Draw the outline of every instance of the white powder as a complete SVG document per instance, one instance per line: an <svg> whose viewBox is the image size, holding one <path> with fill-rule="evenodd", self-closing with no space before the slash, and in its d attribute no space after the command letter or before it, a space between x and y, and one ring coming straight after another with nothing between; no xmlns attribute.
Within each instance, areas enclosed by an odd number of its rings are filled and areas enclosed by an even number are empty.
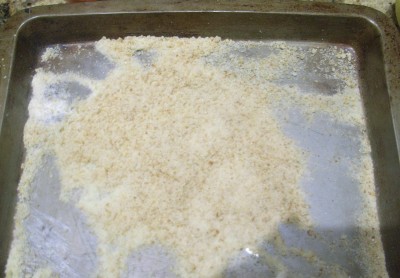
<svg viewBox="0 0 400 278"><path fill-rule="evenodd" d="M50 47L46 48L45 52L42 54L41 59L42 62L46 62L50 60L54 59L58 57L60 57L60 51L61 51L59 46L54 46L56 47Z"/></svg>

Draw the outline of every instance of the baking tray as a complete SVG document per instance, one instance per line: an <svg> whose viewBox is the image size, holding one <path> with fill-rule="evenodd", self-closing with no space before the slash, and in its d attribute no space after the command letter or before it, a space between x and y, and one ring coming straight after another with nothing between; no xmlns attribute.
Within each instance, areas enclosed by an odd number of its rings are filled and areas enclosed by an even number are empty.
<svg viewBox="0 0 400 278"><path fill-rule="evenodd" d="M0 34L1 71L0 78L0 197L0 273L4 273L11 242L18 183L21 173L21 165L24 156L23 129L28 116L27 110L34 71L39 65L39 58L46 47L57 44L63 45L90 44L104 36L114 38L133 35L176 36L184 37L201 36L217 36L234 40L285 41L305 47L316 43L320 46L335 46L352 51L355 57L359 86L367 121L367 129L372 151L380 227L387 269L391 277L397 277L400 272L400 264L398 258L400 254L400 175L398 134L400 130L400 66L399 35L397 29L386 16L367 7L321 3L237 2L201 2L178 1L174 2L156 1L149 3L131 2L108 2L41 7L24 10L9 20ZM356 135L339 127L335 137L347 137L333 143L346 149L346 142ZM356 196L349 194L338 204L345 207L355 201ZM296 232L288 231L294 241L307 241ZM325 130L320 141L327 139L326 123L321 123L319 128ZM344 226L334 233L340 234L349 227ZM322 153L325 147L323 142L317 146ZM52 180L42 182L51 187ZM344 256L341 252L327 256ZM345 213L335 216L346 219ZM340 171L334 171L334 175L341 176ZM353 275L357 276L361 273L356 269ZM54 192L58 189L54 188L48 192ZM352 259L345 254L344 259ZM89 71L96 70L94 65ZM49 198L55 197L49 193Z"/></svg>

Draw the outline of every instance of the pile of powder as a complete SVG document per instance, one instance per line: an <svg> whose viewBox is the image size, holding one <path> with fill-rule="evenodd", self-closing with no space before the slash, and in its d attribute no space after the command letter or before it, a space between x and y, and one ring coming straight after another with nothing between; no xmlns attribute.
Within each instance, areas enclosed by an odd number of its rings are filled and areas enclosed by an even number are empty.
<svg viewBox="0 0 400 278"><path fill-rule="evenodd" d="M250 83L207 65L202 58L218 47L219 39L143 38L118 40L101 40L96 47L118 61L118 66L105 80L100 82L91 97L77 105L74 114L61 124L59 133L54 133L54 144L62 179L62 197L68 200L72 191L79 189L81 193L77 206L84 211L99 238L100 273L115 275L125 266L127 256L135 249L147 244L160 244L173 251L177 258L177 272L184 277L191 275L199 277L218 275L223 271L229 260L245 247L257 249L258 244L275 231L279 222L294 218L304 225L308 223L307 208L298 185L304 170L304 157L294 143L283 134L269 108L268 94ZM272 86L270 94L280 89ZM152 54L149 49L156 50L156 54Z"/></svg>

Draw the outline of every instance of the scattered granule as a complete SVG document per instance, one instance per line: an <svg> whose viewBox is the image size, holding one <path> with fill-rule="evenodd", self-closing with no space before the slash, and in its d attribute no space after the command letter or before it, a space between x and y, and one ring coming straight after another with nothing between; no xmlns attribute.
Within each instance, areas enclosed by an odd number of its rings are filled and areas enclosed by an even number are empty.
<svg viewBox="0 0 400 278"><path fill-rule="evenodd" d="M48 61L56 58L60 56L60 47L58 46L54 46L56 47L50 47L46 48L45 52L42 54L41 58L41 62L48 62Z"/></svg>
<svg viewBox="0 0 400 278"><path fill-rule="evenodd" d="M364 124L363 110L360 96L355 88L347 88L342 92L330 96L328 95L316 95L312 93L299 93L297 89L292 87L286 86L286 88L284 87L273 96L275 99L274 104L275 110L280 110L287 111L295 107L301 109L302 113L311 121L316 113L325 113L334 119L346 124L359 125Z"/></svg>
<svg viewBox="0 0 400 278"><path fill-rule="evenodd" d="M360 182L360 190L363 194L363 207L362 212L358 219L358 225L361 231L359 237L361 247L362 257L366 258L362 263L370 277L388 277L384 263L371 263L374 261L385 262L385 256L384 256L379 224L377 202L374 175L374 168L371 156L371 147L366 132L364 132L361 143L360 150L362 157L360 163L353 163L353 171L355 178Z"/></svg>
<svg viewBox="0 0 400 278"><path fill-rule="evenodd" d="M26 264L24 255L29 251L27 244L27 236L25 226L22 224L25 218L29 215L30 211L28 201L30 198L31 193L30 186L32 183L36 173L42 162L43 157L45 154L44 148L36 147L31 147L27 148L25 160L23 166L22 176L21 176L18 187L18 202L15 215L15 222L16 224L13 233L13 239L5 271L6 277L21 277L23 273L23 266ZM28 133L25 127L25 132L24 137ZM30 139L24 138L25 143Z"/></svg>
<svg viewBox="0 0 400 278"><path fill-rule="evenodd" d="M247 78L252 82L259 85L267 81L278 83L283 85L289 82L297 83L301 83L305 81L324 80L330 80L341 85L340 89L356 87L358 81L354 77L356 70L354 66L353 50L318 44L310 47L309 44L300 44L296 45L281 41L268 42L223 40L219 43L219 47L212 53L206 57L207 63L218 67L225 71L233 73L243 78ZM296 78L298 72L301 72L303 76ZM305 53L313 54L306 58Z"/></svg>
<svg viewBox="0 0 400 278"><path fill-rule="evenodd" d="M393 7L395 3L395 0L342 0L341 2L345 3L346 4L361 5L369 7L377 10L389 16L393 16Z"/></svg>
<svg viewBox="0 0 400 278"><path fill-rule="evenodd" d="M71 83L79 84L85 87L90 91L94 85L93 81L73 73L66 73L61 76L50 72L46 72L42 69L38 69L32 81L32 98L29 104L29 115L31 122L40 124L44 126L47 124L55 124L71 113L76 100L79 100L80 96L74 96L74 92L66 88L69 86L62 86L62 84L66 84L70 86Z"/></svg>
<svg viewBox="0 0 400 278"><path fill-rule="evenodd" d="M51 269L47 267L48 268L42 268L37 270L33 276L33 278L56 278L60 276L54 274Z"/></svg>
<svg viewBox="0 0 400 278"><path fill-rule="evenodd" d="M396 1L394 0L317 0L301 0L303 1L324 2L344 3L345 4L360 5L369 7L386 14L388 16L394 19L393 7Z"/></svg>

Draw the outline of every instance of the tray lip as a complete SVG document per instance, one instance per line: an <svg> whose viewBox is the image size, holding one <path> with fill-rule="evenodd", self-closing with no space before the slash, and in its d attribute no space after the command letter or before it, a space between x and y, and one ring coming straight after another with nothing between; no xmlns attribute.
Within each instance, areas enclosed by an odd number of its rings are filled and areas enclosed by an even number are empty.
<svg viewBox="0 0 400 278"><path fill-rule="evenodd" d="M85 2L70 4L51 5L34 7L19 11L8 20L0 30L0 40L17 36L22 27L35 19L53 17L103 15L144 13L209 12L219 12L256 13L273 14L296 15L321 16L341 17L360 18L368 21L381 31L386 31L386 34L390 34L395 35L399 32L390 18L381 12L372 8L364 6L338 3L312 2L272 1L264 2L257 0L251 0L244 3L237 1L222 0L215 2L211 0L207 0L202 2L195 1L191 2L187 0L180 1L166 0L167 1L157 0L152 2L136 0L124 1L115 0L117 1L93 2Z"/></svg>

